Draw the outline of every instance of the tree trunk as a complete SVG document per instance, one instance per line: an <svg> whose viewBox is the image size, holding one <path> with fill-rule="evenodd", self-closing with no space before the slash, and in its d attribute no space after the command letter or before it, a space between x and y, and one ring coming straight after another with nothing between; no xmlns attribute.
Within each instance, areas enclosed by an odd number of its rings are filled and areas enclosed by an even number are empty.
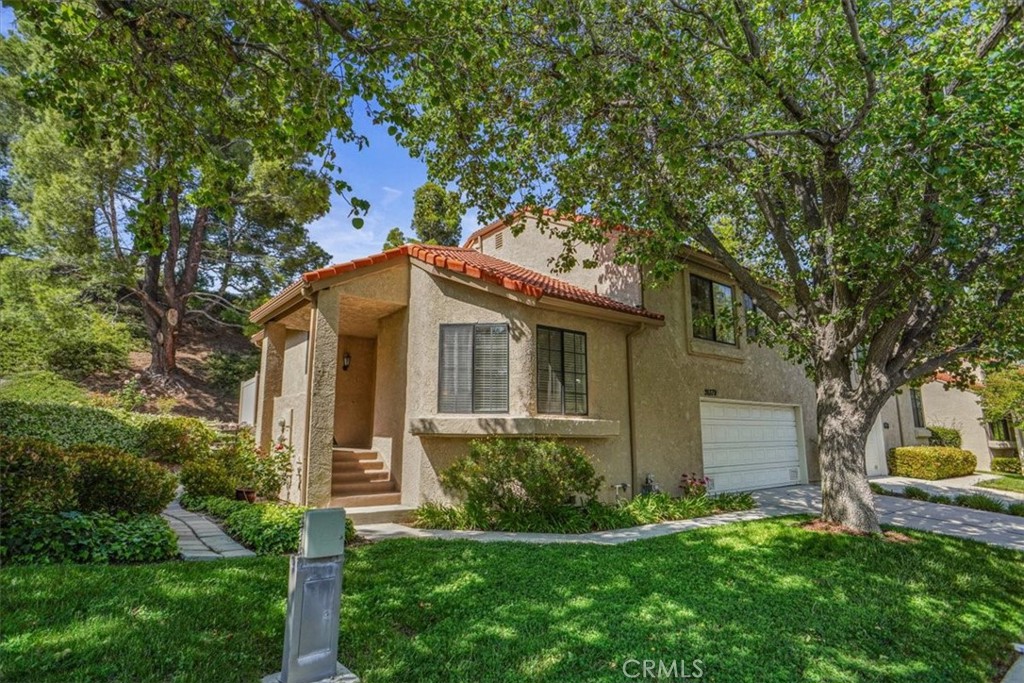
<svg viewBox="0 0 1024 683"><path fill-rule="evenodd" d="M837 389L838 381L823 381L817 386L817 416L822 497L822 517L824 521L844 526L860 532L877 533L881 531L867 476L865 457L867 438L876 416L863 409Z"/></svg>
<svg viewBox="0 0 1024 683"><path fill-rule="evenodd" d="M173 308L165 308L158 302L145 301L143 308L144 317L150 342L151 360L147 373L156 378L167 378L177 373L176 355L177 337L180 327L180 314ZM158 314L157 309L163 309Z"/></svg>

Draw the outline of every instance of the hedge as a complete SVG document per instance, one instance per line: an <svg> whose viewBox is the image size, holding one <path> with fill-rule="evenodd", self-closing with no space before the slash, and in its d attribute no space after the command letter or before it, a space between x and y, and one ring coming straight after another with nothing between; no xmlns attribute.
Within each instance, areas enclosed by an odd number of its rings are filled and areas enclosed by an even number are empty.
<svg viewBox="0 0 1024 683"><path fill-rule="evenodd" d="M182 497L181 503L187 509L208 514L219 519L232 537L258 554L281 554L298 552L301 525L304 514L309 508L278 503L266 502L252 504L215 496L199 498L187 495ZM346 517L345 541L350 544L355 538L355 528L350 518Z"/></svg>
<svg viewBox="0 0 1024 683"><path fill-rule="evenodd" d="M141 427L141 448L144 455L156 461L171 464L183 464L197 458L208 454L216 436L216 432L199 419L186 417L157 417L147 420Z"/></svg>
<svg viewBox="0 0 1024 683"><path fill-rule="evenodd" d="M1022 474L1022 469L1021 460L1016 457L993 457L991 463L991 471L1010 474Z"/></svg>
<svg viewBox="0 0 1024 683"><path fill-rule="evenodd" d="M976 467L976 457L972 452L956 448L932 446L918 446L916 447L900 447L890 450L887 461L890 475L932 480L969 475L973 473Z"/></svg>
<svg viewBox="0 0 1024 683"><path fill-rule="evenodd" d="M62 512L46 514L21 514L5 520L3 536L0 540L0 558L5 562L40 564L65 563L105 563L154 562L175 559L178 555L176 535L160 515L112 515L105 513Z"/></svg>
<svg viewBox="0 0 1024 683"><path fill-rule="evenodd" d="M0 518L15 513L50 513L75 509L77 505L75 479L77 472L74 465L57 446L38 439L13 439L0 433Z"/></svg>
<svg viewBox="0 0 1024 683"><path fill-rule="evenodd" d="M177 478L158 464L118 450L100 446L84 446L71 448L69 455L76 465L78 470L75 480L79 511L95 512L159 513L173 500L177 486Z"/></svg>

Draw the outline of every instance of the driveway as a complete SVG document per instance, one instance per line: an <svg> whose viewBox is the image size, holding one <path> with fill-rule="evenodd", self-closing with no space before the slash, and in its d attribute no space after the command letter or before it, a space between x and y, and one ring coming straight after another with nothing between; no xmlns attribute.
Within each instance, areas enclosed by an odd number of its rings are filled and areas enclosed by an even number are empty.
<svg viewBox="0 0 1024 683"><path fill-rule="evenodd" d="M875 503L882 523L953 536L1024 551L1024 517L985 512L956 506L937 504L884 495L875 495ZM819 514L821 506L820 487L810 485L758 491L754 493L761 510L773 516L782 512Z"/></svg>

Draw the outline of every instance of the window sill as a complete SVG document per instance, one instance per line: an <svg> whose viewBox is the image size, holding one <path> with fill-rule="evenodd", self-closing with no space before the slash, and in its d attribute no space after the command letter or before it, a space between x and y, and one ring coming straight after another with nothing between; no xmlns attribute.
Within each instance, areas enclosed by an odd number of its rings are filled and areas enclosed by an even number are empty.
<svg viewBox="0 0 1024 683"><path fill-rule="evenodd" d="M418 436L436 436L469 437L494 435L527 436L556 436L570 438L606 438L620 435L620 422L616 420L606 420L581 417L557 417L553 416L537 417L523 417L472 415L445 415L441 416L416 418L410 420L409 427L411 433Z"/></svg>
<svg viewBox="0 0 1024 683"><path fill-rule="evenodd" d="M722 359L737 362L744 362L746 359L746 353L740 346L707 340L689 336L688 339L688 350L691 355Z"/></svg>

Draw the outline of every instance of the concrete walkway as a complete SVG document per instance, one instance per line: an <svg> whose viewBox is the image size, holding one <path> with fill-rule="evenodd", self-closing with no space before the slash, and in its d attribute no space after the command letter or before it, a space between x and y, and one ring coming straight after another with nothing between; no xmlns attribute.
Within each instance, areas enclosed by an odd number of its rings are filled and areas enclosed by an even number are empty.
<svg viewBox="0 0 1024 683"><path fill-rule="evenodd" d="M418 529L396 524L374 524L357 526L360 535L370 540L381 540L391 538L416 538L477 541L484 542L565 543L614 545L702 528L714 527L741 521L748 521L795 514L819 514L821 505L820 490L817 486L796 486L755 492L759 507L749 511L730 513L694 519L653 524L634 528L582 534L554 534L434 530ZM1024 551L1024 518L886 496L874 496L882 524L894 525L969 539Z"/></svg>
<svg viewBox="0 0 1024 683"><path fill-rule="evenodd" d="M1024 502L1024 493L1005 491L977 486L979 482L1000 478L999 474L976 474L967 476L940 480L925 480L906 477L887 477L871 478L872 482L894 492L901 492L907 486L912 486L920 488L933 495L945 495L951 497L962 494L975 494L980 493L1008 504Z"/></svg>
<svg viewBox="0 0 1024 683"><path fill-rule="evenodd" d="M253 552L240 545L213 522L204 516L184 509L176 499L161 513L178 537L178 549L185 561L196 561L255 556Z"/></svg>

